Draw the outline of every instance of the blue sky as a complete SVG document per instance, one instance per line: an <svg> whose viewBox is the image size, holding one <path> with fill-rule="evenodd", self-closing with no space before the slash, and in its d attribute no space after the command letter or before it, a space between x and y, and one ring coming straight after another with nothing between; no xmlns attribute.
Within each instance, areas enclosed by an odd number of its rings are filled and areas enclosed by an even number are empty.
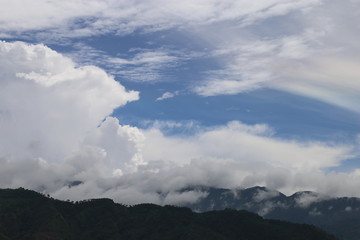
<svg viewBox="0 0 360 240"><path fill-rule="evenodd" d="M207 78L210 71L221 70L223 66L221 58L209 56L206 41L194 42L193 37L178 30L167 30L148 33L134 33L124 36L108 35L77 39L73 43L77 48L71 45L61 46L54 44L49 45L54 49L67 54L92 54L86 52L88 48L97 53L92 56L78 56L80 63L93 64L101 67L114 75L126 88L140 91L141 96L139 100L116 110L113 114L124 122L122 123L143 127L143 122L160 120L165 121L195 121L204 126L221 125L233 120L238 120L248 124L266 123L276 128L276 133L282 136L337 141L340 134L351 139L359 132L360 122L358 113L319 100L265 87L254 90L231 94L220 94L213 96L200 96L192 91L192 87ZM159 52L176 58L167 63L159 63L160 67L143 64L138 64L122 66L119 74L114 67L102 61L103 56L115 58L119 57L129 60L144 52ZM158 100L165 93L170 93L170 97L162 100ZM191 54L196 56L181 56Z"/></svg>
<svg viewBox="0 0 360 240"><path fill-rule="evenodd" d="M25 159L41 159L52 168L57 164L74 166L74 162L79 162L89 170L103 169L94 175L99 178L110 178L115 190L106 192L88 173L58 171L58 178L94 182L98 190L88 195L78 195L72 190L53 185L44 188L60 197L78 198L96 196L117 197L119 201L137 202L133 198L121 199L118 192L124 188L114 177L134 180L132 192L139 192L144 201L161 202L158 197L145 195L145 182L166 180L173 173L175 185L160 187L164 191L174 191L187 184L200 184L224 187L246 187L252 185L264 185L288 192L305 189L317 190L328 194L332 191L331 182L341 179L350 186L343 189L337 188L335 195L351 195L356 185L354 181L359 175L360 114L359 27L355 24L360 18L358 10L360 2L356 0L337 1L315 0L228 1L206 0L177 2L156 0L146 1L64 1L60 2L38 0L31 2L17 0L4 3L0 13L0 37L2 41L3 86L0 116L5 124L1 131L11 137L2 140L9 147L0 149L1 157L8 159L9 169L25 170L17 167ZM196 172L197 167L203 170L204 178L198 179L188 175L188 181L175 182L176 176L184 177L184 168ZM94 153L92 161L81 160L88 148L105 153L102 158ZM3 179L3 186L15 186L27 179ZM61 82L72 82L78 84L65 91ZM330 183L312 185L306 178ZM41 184L35 181L30 187L37 189ZM22 128L23 121L28 123L27 128ZM224 174L232 177L220 179ZM281 176L289 180L278 181ZM219 170L214 178L214 168ZM25 149L20 153L13 149Z"/></svg>

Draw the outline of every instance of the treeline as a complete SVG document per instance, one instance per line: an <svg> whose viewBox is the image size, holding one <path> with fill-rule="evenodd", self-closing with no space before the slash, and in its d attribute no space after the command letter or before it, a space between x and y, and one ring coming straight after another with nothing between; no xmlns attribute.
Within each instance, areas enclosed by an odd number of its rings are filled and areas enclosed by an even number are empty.
<svg viewBox="0 0 360 240"><path fill-rule="evenodd" d="M263 240L267 239L280 240L335 240L336 238L327 234L314 226L290 223L282 221L266 220L255 214L244 211L231 210L215 211L200 213L194 213L188 208L168 206L163 207L151 204L144 204L133 206L126 206L114 203L111 199L94 199L75 203L68 201L62 201L53 199L48 196L24 189L2 189L0 193L0 239L32 239L36 240L49 239L77 239L118 239L135 240L139 239L154 240L172 240L176 239L187 240L223 240L243 240L247 239L256 240Z"/></svg>

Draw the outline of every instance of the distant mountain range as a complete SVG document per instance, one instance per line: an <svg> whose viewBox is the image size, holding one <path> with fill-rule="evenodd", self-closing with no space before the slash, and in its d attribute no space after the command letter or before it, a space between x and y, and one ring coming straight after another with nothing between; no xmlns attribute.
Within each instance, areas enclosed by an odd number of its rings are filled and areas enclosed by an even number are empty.
<svg viewBox="0 0 360 240"><path fill-rule="evenodd" d="M183 204L197 212L227 209L247 210L258 214L268 219L277 219L300 223L313 224L338 237L344 240L360 240L360 199L343 197L341 198L331 198L310 191L298 192L290 196L287 196L275 190L271 190L263 187L257 187L236 190L200 187L185 189L182 191L200 191L208 193L202 199L193 204Z"/></svg>
<svg viewBox="0 0 360 240"><path fill-rule="evenodd" d="M246 211L232 210L211 211L204 213L196 213L185 207L161 206L150 204L143 204L130 207L115 203L109 199L97 199L78 202L60 201L29 190L21 189L0 189L0 240L14 239L19 240L83 240L101 239L108 240L114 239L139 240L236 240L267 240L271 239L282 240L333 240L337 239L314 226L302 224L296 224L278 220L267 220L255 214ZM208 207L215 208L212 201L216 202L216 207L225 206L216 201L216 197L228 196L228 190L211 189L208 197L214 197L213 201L209 198L203 199L204 209ZM229 200L234 200L237 198L225 197Z"/></svg>

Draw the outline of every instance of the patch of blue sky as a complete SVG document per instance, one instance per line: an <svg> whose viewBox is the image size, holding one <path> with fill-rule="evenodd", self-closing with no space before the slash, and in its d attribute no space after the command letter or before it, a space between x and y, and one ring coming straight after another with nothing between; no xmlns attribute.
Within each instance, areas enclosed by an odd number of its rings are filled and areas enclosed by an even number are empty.
<svg viewBox="0 0 360 240"><path fill-rule="evenodd" d="M240 94L209 97L198 96L190 90L193 85L203 80L209 70L213 70L220 67L216 59L206 55L191 58L184 60L175 67L162 68L157 80L153 82L137 82L122 76L116 77L126 88L141 91L141 99L115 111L114 116L118 117L122 123L144 127L144 122L160 120L165 121L194 121L203 126L212 126L225 124L230 121L236 120L249 124L265 123L274 128L277 136L291 139L326 140L341 142L352 141L360 129L359 114L309 98L299 96L279 91L267 89L258 90ZM85 44L110 56L117 57L131 58L136 52L131 49L150 49L154 50L165 47L184 51L202 51L201 44L194 44L179 37L176 30L144 34L140 33L123 36L99 36L86 39ZM172 98L161 101L156 101L164 92L181 92ZM167 132L173 134L187 132L191 135L191 131L182 129ZM102 67L107 68L106 62ZM174 44L177 38L178 43Z"/></svg>
<svg viewBox="0 0 360 240"><path fill-rule="evenodd" d="M343 173L347 173L351 172L355 169L358 169L360 166L360 159L359 157L355 157L343 161L339 166L332 167L325 169L324 169L326 173L336 172L339 173L339 172Z"/></svg>
<svg viewBox="0 0 360 240"><path fill-rule="evenodd" d="M228 95L209 97L203 97L190 94L176 96L172 98L161 101L155 101L158 91L157 86L149 86L148 90L142 92L140 100L129 104L122 108L117 109L114 113L123 123L134 125L141 127L142 120L181 121L195 121L206 127L208 126L223 125L230 121L236 120L248 124L252 124L265 123L275 130L276 136L289 139L329 141L336 143L344 143L354 141L355 136L360 130L360 123L358 114L311 99L273 90L266 89L235 95Z"/></svg>

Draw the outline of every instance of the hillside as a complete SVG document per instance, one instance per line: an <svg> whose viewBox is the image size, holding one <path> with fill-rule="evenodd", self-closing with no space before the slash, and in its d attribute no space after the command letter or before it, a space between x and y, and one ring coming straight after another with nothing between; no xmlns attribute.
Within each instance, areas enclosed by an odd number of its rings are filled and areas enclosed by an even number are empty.
<svg viewBox="0 0 360 240"><path fill-rule="evenodd" d="M360 239L360 199L344 197L340 198L332 198L308 191L298 192L290 196L286 196L280 192L262 187L256 187L245 189L239 189L235 190L214 188L199 187L196 189L207 193L206 197L195 203L185 205L196 211L201 212L226 209L227 208L250 211L258 214L268 219L278 219L298 223L313 224L338 237L345 240L356 240ZM190 188L183 191L190 191Z"/></svg>
<svg viewBox="0 0 360 240"><path fill-rule="evenodd" d="M266 220L255 214L244 211L232 210L213 211L202 213L194 213L189 208L168 206L162 207L151 204L144 204L133 206L124 206L107 199L96 199L73 203L61 201L49 198L33 191L22 189L2 189L0 193L0 239L33 239L37 240L48 239L58 240L63 239L125 239L129 240L144 239L150 240L181 239L203 240L210 239L218 240L225 239L230 240L234 239L241 240L249 239L256 240L274 239L281 240L310 240L314 239L335 240L336 238L329 235L313 226L301 224L295 224L277 220Z"/></svg>

